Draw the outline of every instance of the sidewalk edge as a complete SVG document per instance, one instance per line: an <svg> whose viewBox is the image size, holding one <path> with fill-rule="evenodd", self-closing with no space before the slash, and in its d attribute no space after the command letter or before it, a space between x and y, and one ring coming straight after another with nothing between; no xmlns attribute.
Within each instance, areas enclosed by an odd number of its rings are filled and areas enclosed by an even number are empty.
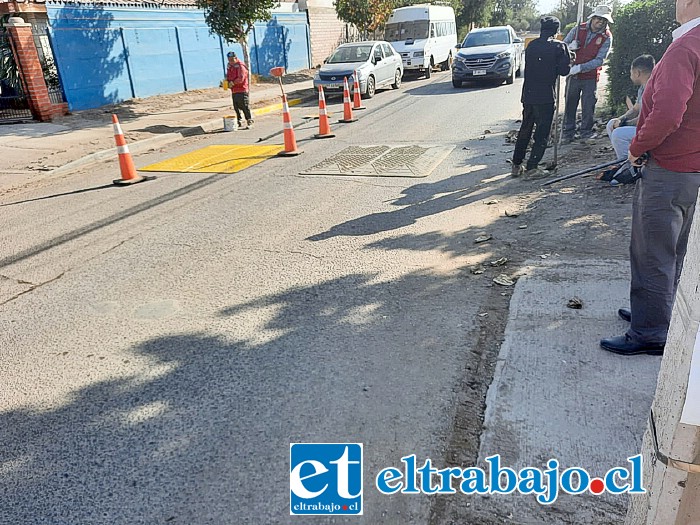
<svg viewBox="0 0 700 525"><path fill-rule="evenodd" d="M46 180L51 178L69 174L79 169L111 159L117 159L117 149L115 147L90 154L50 171L43 179ZM161 136L153 137L136 141L129 143L129 150L133 153L142 153L149 149L169 144L185 137L180 131L166 133ZM222 118L217 118L206 121L198 125L190 126L188 129L199 126L204 132L210 132L218 128L223 128ZM268 114L277 111L281 111L282 107L281 103L267 105L253 110L255 114L260 115ZM302 98L289 99L288 104L290 106L298 105L310 98Z"/></svg>

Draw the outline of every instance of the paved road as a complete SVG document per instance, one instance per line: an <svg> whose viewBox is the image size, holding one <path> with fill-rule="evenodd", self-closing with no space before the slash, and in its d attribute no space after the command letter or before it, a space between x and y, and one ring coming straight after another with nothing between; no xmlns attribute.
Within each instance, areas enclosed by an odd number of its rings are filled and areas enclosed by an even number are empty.
<svg viewBox="0 0 700 525"><path fill-rule="evenodd" d="M305 154L293 159L273 159L238 174L163 174L155 181L125 189L112 187L114 165L40 186L1 202L4 227L0 236L0 475L0 524L191 524L332 523L343 519L297 519L289 516L289 442L363 442L365 447L365 515L348 523L440 523L440 515L428 497L378 496L369 475L411 453L448 463L456 441L467 441L475 454L487 377L482 371L497 349L481 347L478 315L487 303L507 307L509 296L491 285L467 286L468 266L500 256L487 249L474 253L474 239L494 218L472 205L500 191L508 168L501 136L519 115L520 79L512 86L454 89L447 74L405 83L400 90L379 92L355 124L334 126L336 140L311 141L315 123L297 125L297 138ZM424 179L299 176L300 172L352 144L449 144L456 148L431 176ZM254 131L202 137L136 159L139 166L207 145L268 136L280 130L279 115L260 118ZM296 108L295 123L315 109ZM468 404L467 416L456 408Z"/></svg>

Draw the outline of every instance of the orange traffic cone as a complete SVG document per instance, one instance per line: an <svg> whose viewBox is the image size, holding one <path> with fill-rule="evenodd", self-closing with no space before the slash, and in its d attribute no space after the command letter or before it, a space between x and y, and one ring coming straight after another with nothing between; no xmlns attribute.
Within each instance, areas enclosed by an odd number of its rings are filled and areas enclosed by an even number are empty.
<svg viewBox="0 0 700 525"><path fill-rule="evenodd" d="M291 116L289 112L289 108L286 95L284 93L282 96L283 109L284 135L285 150L279 153L280 156L295 156L303 152L297 149L297 146L294 131L291 120Z"/></svg>
<svg viewBox="0 0 700 525"><path fill-rule="evenodd" d="M359 78L357 70L354 70L354 97L353 110L363 110L367 107L362 106L360 89Z"/></svg>
<svg viewBox="0 0 700 525"><path fill-rule="evenodd" d="M335 134L331 133L330 125L328 116L323 88L322 86L319 86L319 133L313 136L316 138L331 138L335 137Z"/></svg>
<svg viewBox="0 0 700 525"><path fill-rule="evenodd" d="M344 123L348 123L356 121L358 119L353 118L352 109L350 101L349 88L348 81L347 77L344 77L344 118L338 121Z"/></svg>
<svg viewBox="0 0 700 525"><path fill-rule="evenodd" d="M118 153L121 175L122 179L113 180L114 185L128 185L152 179L153 177L144 177L137 174L134 164L123 134L117 115L113 114L112 119L114 134Z"/></svg>

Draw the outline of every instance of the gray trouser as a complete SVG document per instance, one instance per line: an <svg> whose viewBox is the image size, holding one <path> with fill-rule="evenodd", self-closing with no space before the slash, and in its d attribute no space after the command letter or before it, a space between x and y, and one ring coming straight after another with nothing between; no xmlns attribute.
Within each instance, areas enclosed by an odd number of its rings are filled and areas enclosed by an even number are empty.
<svg viewBox="0 0 700 525"><path fill-rule="evenodd" d="M562 132L564 138L573 138L576 130L576 115L579 101L581 101L582 114L580 128L580 132L582 136L591 135L593 131L595 108L597 100L597 81L594 79L581 80L573 76L567 78L565 94L565 109Z"/></svg>
<svg viewBox="0 0 700 525"><path fill-rule="evenodd" d="M632 232L630 245L631 279L630 295L632 318L628 336L638 343L662 343L666 341L676 290L687 247L688 238L700 184L700 173L682 173L668 171L651 160L636 184L633 203Z"/></svg>

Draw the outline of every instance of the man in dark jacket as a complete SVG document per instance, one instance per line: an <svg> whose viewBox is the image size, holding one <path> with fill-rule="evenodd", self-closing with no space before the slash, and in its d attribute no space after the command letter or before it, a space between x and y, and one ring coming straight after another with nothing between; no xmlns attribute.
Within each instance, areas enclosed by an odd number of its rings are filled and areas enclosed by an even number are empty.
<svg viewBox="0 0 700 525"><path fill-rule="evenodd" d="M546 16L541 19L541 28L540 37L529 43L525 53L525 77L521 100L523 104L523 117L516 143L512 163L512 175L516 177L521 175L523 171L522 163L534 129L534 144L526 166L525 175L532 177L541 174L537 167L545 152L555 109L555 85L557 76L565 76L569 73L571 57L567 46L553 38L558 33L560 22L556 17Z"/></svg>

